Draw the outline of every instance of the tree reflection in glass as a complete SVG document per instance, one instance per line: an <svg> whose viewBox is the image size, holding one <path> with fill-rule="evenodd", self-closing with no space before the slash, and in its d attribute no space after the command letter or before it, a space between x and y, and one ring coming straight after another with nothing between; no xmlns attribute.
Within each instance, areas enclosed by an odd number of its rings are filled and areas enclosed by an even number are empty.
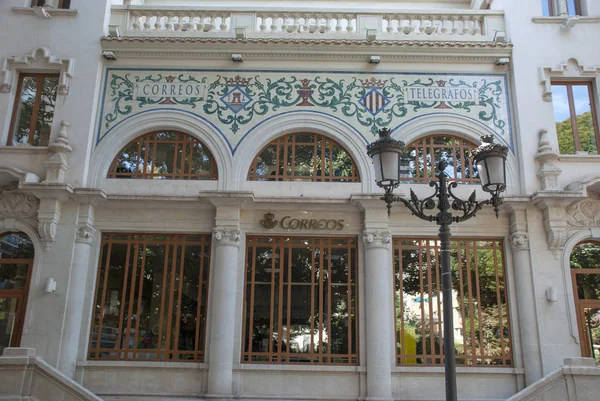
<svg viewBox="0 0 600 401"><path fill-rule="evenodd" d="M360 178L354 162L346 150L334 141L324 136L310 133L298 133L290 135L285 135L273 141L261 150L249 169L248 180L255 181L296 181L319 182L359 182Z"/></svg>
<svg viewBox="0 0 600 401"><path fill-rule="evenodd" d="M247 257L245 327L243 360L247 362L266 363L313 363L317 364L344 363L355 364L357 360L356 347L356 240L346 239L268 237L248 237Z"/></svg>
<svg viewBox="0 0 600 401"><path fill-rule="evenodd" d="M110 166L107 178L167 179L200 180L212 180L217 179L217 169L212 154L200 141L184 133L172 131L159 131L142 135L131 142L123 148Z"/></svg>

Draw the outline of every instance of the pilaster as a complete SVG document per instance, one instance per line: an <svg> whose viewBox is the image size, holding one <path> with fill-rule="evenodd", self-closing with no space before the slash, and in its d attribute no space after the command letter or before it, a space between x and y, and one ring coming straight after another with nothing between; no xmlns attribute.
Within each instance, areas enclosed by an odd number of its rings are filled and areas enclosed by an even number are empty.
<svg viewBox="0 0 600 401"><path fill-rule="evenodd" d="M530 385L542 377L542 359L539 338L539 327L532 267L527 219L525 206L509 204L510 216L510 232L509 241L513 262L513 268L515 277L516 293L518 301L517 305L521 344L526 385Z"/></svg>
<svg viewBox="0 0 600 401"><path fill-rule="evenodd" d="M391 369L394 353L393 343L394 331L392 284L391 232L389 232L387 212L384 202L378 199L362 200L359 203L363 210L364 218L364 224L363 239L365 247L365 313L366 339L367 389L366 400L392 400Z"/></svg>
<svg viewBox="0 0 600 401"><path fill-rule="evenodd" d="M65 313L65 323L63 329L58 365L58 369L70 378L74 378L81 331L86 294L86 284L89 271L95 267L90 264L90 257L91 245L97 230L93 227L94 219L94 206L90 204L80 204L78 211L72 262L68 280Z"/></svg>
<svg viewBox="0 0 600 401"><path fill-rule="evenodd" d="M239 358L234 357L235 330L237 297L237 283L240 278L239 259L239 252L241 235L240 220L241 202L222 199L210 201L216 206L215 222L217 226L213 229L214 253L214 262L211 280L212 284L210 294L210 323L208 353L208 379L207 392L203 398L221 400L230 400L234 398L232 389L233 377L233 362L239 362Z"/></svg>

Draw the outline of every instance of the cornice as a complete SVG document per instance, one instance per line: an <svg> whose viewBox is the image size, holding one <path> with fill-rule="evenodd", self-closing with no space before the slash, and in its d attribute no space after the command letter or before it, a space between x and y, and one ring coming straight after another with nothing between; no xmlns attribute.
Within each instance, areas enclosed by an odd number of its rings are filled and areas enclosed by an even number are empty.
<svg viewBox="0 0 600 401"><path fill-rule="evenodd" d="M135 37L130 36L118 38L101 37L102 51L111 51L119 58L139 58L174 57L186 58L231 57L231 53L243 53L244 60L281 58L286 59L315 59L360 60L376 54L384 60L421 61L495 62L502 57L510 57L513 46L509 43L454 41L421 41L381 40L370 42L363 40L307 39L271 38L251 38L244 40L238 40L234 38L147 37Z"/></svg>

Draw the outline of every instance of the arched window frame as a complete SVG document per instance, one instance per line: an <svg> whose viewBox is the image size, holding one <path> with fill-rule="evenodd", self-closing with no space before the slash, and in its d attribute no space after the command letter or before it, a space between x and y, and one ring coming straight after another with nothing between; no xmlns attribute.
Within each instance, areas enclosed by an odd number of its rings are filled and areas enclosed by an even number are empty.
<svg viewBox="0 0 600 401"><path fill-rule="evenodd" d="M413 183L419 183L426 184L433 179L437 171L437 164L440 160L435 158L436 150L440 150L452 148L453 155L459 152L461 156L461 160L469 160L468 169L468 176L464 176L464 163L459 165L455 156L449 162L446 171L450 178L460 184L479 184L479 180L476 169L471 158L471 153L478 145L465 138L449 133L437 133L420 137L408 144L405 149L406 161L405 171L401 176L401 181ZM438 144L433 143L436 138L452 138L452 145ZM428 155L430 160L433 160L428 164L423 162ZM410 173L413 166L415 174ZM458 173L462 175L458 179Z"/></svg>
<svg viewBox="0 0 600 401"><path fill-rule="evenodd" d="M128 143L117 153L110 166L106 178L158 179L195 180L216 180L218 176L217 166L213 154L204 143L191 135L181 131L175 130L158 130L145 133L135 138ZM155 161L156 157L156 145L160 143L163 144L175 143L175 153L182 145L185 154L190 156L189 161L185 162L185 157L178 158L178 153L174 154L172 172L164 173L147 171L150 164L150 160ZM118 160L128 148L135 145L137 143L138 147L136 164L138 168L135 172L125 173L117 171L118 167ZM206 173L191 173L193 154L193 145L200 145L202 150L210 161L210 170ZM155 135L162 133L170 133L178 135L175 140L158 140ZM145 157L143 161L141 155L147 156L148 152L152 152L152 157ZM180 171L177 173L175 168L178 164ZM142 150L142 143L146 145Z"/></svg>
<svg viewBox="0 0 600 401"><path fill-rule="evenodd" d="M347 149L335 140L325 135L311 132L296 132L280 136L270 142L261 149L254 158L248 170L247 181L299 181L322 182L361 182L360 176L356 162ZM346 176L328 174L334 170L332 157L326 158L327 152L319 151L319 147L322 146L321 141L327 142L329 149L336 149L345 153L351 163L350 174ZM299 146L312 146L314 150L312 154L313 168L312 175L297 175L295 167L296 165L296 151ZM256 174L259 160L262 154L271 146L277 146L275 153L275 163L277 167L269 175ZM305 135L313 135L313 141L298 141L299 137ZM319 164L327 167L324 169L318 169Z"/></svg>

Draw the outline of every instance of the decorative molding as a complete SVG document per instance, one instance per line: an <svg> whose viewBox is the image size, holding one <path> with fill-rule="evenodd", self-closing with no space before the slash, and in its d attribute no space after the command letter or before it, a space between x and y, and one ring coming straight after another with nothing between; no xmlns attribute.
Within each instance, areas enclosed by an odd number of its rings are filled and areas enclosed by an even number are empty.
<svg viewBox="0 0 600 401"><path fill-rule="evenodd" d="M40 201L34 196L30 194L27 194L19 190L17 183L14 183L4 187L0 187L0 219L6 219L10 218L19 219L36 231L37 231L38 221L38 210Z"/></svg>
<svg viewBox="0 0 600 401"><path fill-rule="evenodd" d="M68 139L67 128L69 125L65 120L60 122L61 127L57 139L48 146L48 150L53 153L44 164L46 167L47 171L45 183L64 183L65 174L69 167L67 163L67 156L72 152L72 148L69 146Z"/></svg>
<svg viewBox="0 0 600 401"><path fill-rule="evenodd" d="M543 66L539 67L538 72L540 84L543 86L543 99L547 102L552 102L552 97L551 78L556 77L560 78L563 77L597 77L600 73L600 65L596 66L592 65L581 65L577 59L570 59L566 62L564 62L556 66Z"/></svg>
<svg viewBox="0 0 600 401"><path fill-rule="evenodd" d="M61 200L53 196L49 195L49 198L41 198L38 214L38 229L41 241L46 251L48 251L56 239L57 230L61 215L62 204Z"/></svg>
<svg viewBox="0 0 600 401"><path fill-rule="evenodd" d="M576 202L570 205L565 209L568 217L568 225L570 230L578 230L582 228L600 227L600 200L592 198Z"/></svg>
<svg viewBox="0 0 600 401"><path fill-rule="evenodd" d="M552 251L557 260L561 255L568 237L567 232L568 225L567 220L566 207L572 199L567 198L553 199L548 198L546 199L540 199L537 204L542 211L543 215L543 221L546 232L547 240L549 249Z"/></svg>
<svg viewBox="0 0 600 401"><path fill-rule="evenodd" d="M390 243L392 238L390 231L364 231L363 236L364 241L367 246L374 245L384 245Z"/></svg>
<svg viewBox="0 0 600 401"><path fill-rule="evenodd" d="M220 228L218 227L213 230L213 235L214 239L220 243L230 242L231 243L238 243L241 237L241 233L239 229Z"/></svg>
<svg viewBox="0 0 600 401"><path fill-rule="evenodd" d="M57 229L58 221L53 220L49 221L39 222L38 229L41 240L44 245L44 248L47 252L51 247L51 245L55 242Z"/></svg>
<svg viewBox="0 0 600 401"><path fill-rule="evenodd" d="M510 236L509 239L511 245L511 249L514 251L527 250L530 248L529 245L529 241L528 234L526 233L515 233Z"/></svg>
<svg viewBox="0 0 600 401"><path fill-rule="evenodd" d="M534 158L540 162L540 167L537 176L541 182L542 186L542 190L558 190L558 178L562 171L554 162L558 161L559 155L551 146L547 134L547 130L543 129L539 131L539 142L538 151Z"/></svg>
<svg viewBox="0 0 600 401"><path fill-rule="evenodd" d="M42 46L33 50L31 54L20 57L11 56L4 59L2 69L3 77L0 83L0 93L6 93L10 92L14 72L17 71L39 70L46 71L59 71L59 76L58 95L67 95L69 91L69 87L70 81L73 76L74 64L74 59L70 58L61 58L52 54L48 48Z"/></svg>

